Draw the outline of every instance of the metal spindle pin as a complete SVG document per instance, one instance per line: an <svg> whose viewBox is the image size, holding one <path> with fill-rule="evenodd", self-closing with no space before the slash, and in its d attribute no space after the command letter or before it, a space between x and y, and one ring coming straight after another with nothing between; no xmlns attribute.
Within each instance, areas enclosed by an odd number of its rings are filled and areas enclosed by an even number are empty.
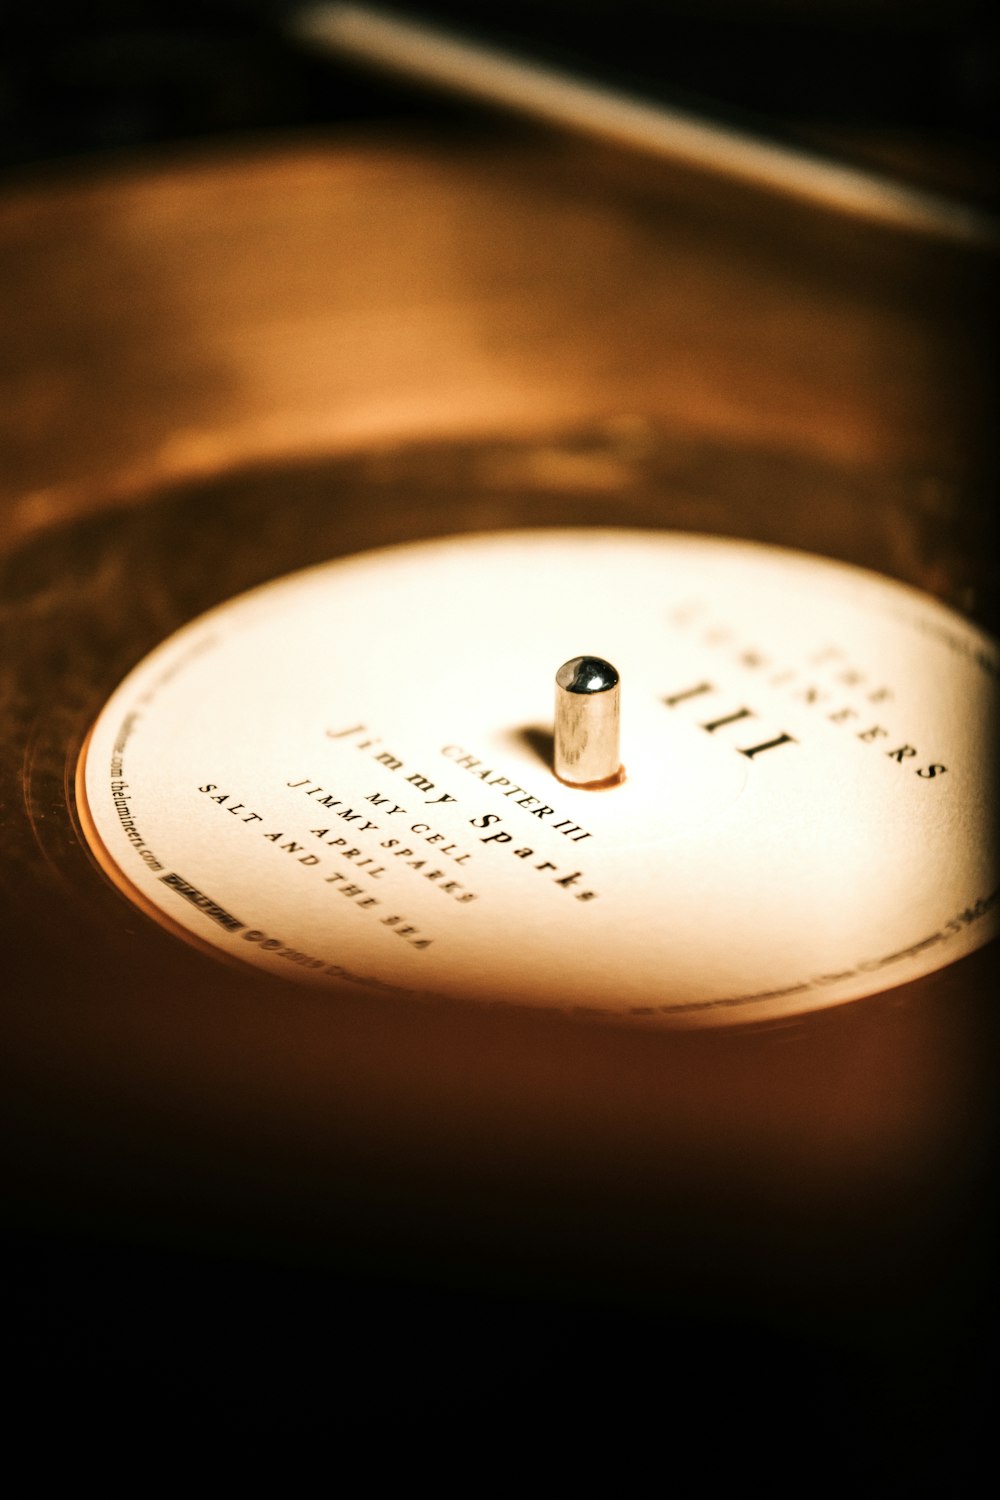
<svg viewBox="0 0 1000 1500"><path fill-rule="evenodd" d="M591 789L614 786L623 779L624 771L620 761L620 685L618 671L605 660L591 656L582 656L566 661L557 673L554 736L554 767L556 776L570 786Z"/></svg>

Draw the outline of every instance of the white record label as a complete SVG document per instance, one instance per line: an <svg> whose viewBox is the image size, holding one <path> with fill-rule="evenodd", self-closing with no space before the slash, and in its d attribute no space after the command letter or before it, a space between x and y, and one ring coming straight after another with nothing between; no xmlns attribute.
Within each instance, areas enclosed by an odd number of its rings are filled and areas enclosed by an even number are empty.
<svg viewBox="0 0 1000 1500"><path fill-rule="evenodd" d="M855 568L780 549L691 535L595 529L465 536L371 552L300 572L232 600L180 630L137 666L100 713L80 766L81 801L92 842L119 885L172 926L230 956L311 984L351 984L456 1000L611 1013L694 1026L799 1013L893 987L953 962L994 935L997 914L991 800L998 652L971 624L913 589ZM621 676L623 784L599 790L569 788L550 769L554 673L565 660L585 653L611 660Z"/></svg>

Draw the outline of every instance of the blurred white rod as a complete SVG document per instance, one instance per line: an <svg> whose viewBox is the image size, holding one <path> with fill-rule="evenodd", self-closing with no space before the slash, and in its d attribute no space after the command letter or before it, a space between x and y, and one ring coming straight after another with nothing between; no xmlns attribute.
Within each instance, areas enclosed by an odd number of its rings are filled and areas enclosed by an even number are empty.
<svg viewBox="0 0 1000 1500"><path fill-rule="evenodd" d="M291 28L300 38L318 46L426 82L649 154L662 156L865 218L957 241L987 244L1000 240L1000 224L990 215L871 172L849 167L797 149L756 138L669 107L636 100L614 90L418 23L363 5L326 3L307 7L294 18Z"/></svg>

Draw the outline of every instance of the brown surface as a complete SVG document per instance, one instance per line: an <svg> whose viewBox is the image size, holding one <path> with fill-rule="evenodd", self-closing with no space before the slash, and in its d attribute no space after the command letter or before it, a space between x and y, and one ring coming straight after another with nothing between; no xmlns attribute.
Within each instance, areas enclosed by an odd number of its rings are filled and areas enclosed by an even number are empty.
<svg viewBox="0 0 1000 1500"><path fill-rule="evenodd" d="M977 253L951 250L655 166L570 149L400 150L340 147L141 168L70 186L14 194L2 208L3 277L11 322L4 342L4 494L19 531L179 476L408 438L517 434L650 417L727 445L824 461L909 486L909 509L953 520L977 471L992 398L981 369L990 267Z"/></svg>

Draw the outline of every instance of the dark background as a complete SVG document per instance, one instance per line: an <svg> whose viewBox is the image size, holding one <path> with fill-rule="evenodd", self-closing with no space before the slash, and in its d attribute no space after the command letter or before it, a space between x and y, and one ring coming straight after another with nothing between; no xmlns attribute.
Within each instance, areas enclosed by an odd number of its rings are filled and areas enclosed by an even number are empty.
<svg viewBox="0 0 1000 1500"><path fill-rule="evenodd" d="M829 147L854 160L885 164L912 178L974 196L995 197L1000 107L1000 23L995 6L975 0L588 0L431 1L427 6L398 0L396 12L437 22L635 91L800 142ZM286 0L99 0L84 6L56 2L54 6L9 8L0 68L0 164L8 168L176 142L385 120L462 119L461 108L315 55L292 39L287 21L298 8Z"/></svg>
<svg viewBox="0 0 1000 1500"><path fill-rule="evenodd" d="M737 1483L755 1493L969 1493L987 1409L987 1385L971 1378L949 1399L938 1383L928 1397L919 1328L899 1329L899 1348L866 1352L775 1324L763 1308L725 1316L704 1306L679 1316L676 1297L658 1309L623 1287L558 1287L529 1278L436 1276L432 1262L400 1271L388 1246L381 1258L314 1265L257 1248L149 1241L138 1229L10 1223L6 1371L20 1394L7 1410L12 1439L27 1439L44 1468L58 1453L88 1470L136 1450L148 1474L208 1443L238 1466L271 1450L293 1465L304 1448L323 1457L325 1483L336 1483L348 1455L365 1462L367 1478L454 1480L477 1492L491 1476L531 1489L603 1478L627 1493L647 1484L713 1493ZM501 4L429 6L435 15L520 50L684 106L876 166L972 200L995 202L1000 43L993 5L786 0ZM221 143L276 134L483 125L476 110L320 57L291 39L284 22L292 7L220 0L13 9L0 62L0 170L15 183L40 172L80 171L180 143Z"/></svg>

